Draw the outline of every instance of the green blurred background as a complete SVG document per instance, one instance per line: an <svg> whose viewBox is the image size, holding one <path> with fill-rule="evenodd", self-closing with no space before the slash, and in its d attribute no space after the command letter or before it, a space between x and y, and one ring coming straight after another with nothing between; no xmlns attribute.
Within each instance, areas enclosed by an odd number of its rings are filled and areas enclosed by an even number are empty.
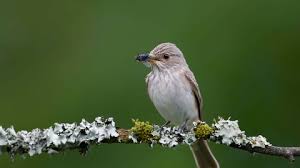
<svg viewBox="0 0 300 168"><path fill-rule="evenodd" d="M144 79L149 70L134 61L134 56L138 53L149 51L159 43L168 41L176 43L182 50L201 87L205 105L205 118L209 123L218 116L229 117L239 120L241 127L250 135L264 134L273 144L287 146L300 145L299 123L300 67L300 2L296 0L257 0L247 1L243 0L187 1L173 0L161 1L157 0L145 1L70 1L28 1L1 0L0 5L0 125L7 127L14 125L17 130L49 127L55 122L79 122L83 117L91 121L97 116L114 117L120 127L130 127L132 117L157 123L164 123L147 96ZM25 159L18 157L12 162L7 154L0 156L0 167L17 168L36 167L55 168L130 167L135 168L170 167L174 168L195 167L191 153L186 145L171 149L156 147L152 149L145 145L104 144L92 148L86 157L80 156L78 152L73 151L51 156L45 154ZM251 154L226 147L222 145L210 144L213 150L223 168L240 167L268 167L279 168L300 167L300 160L292 163L280 158Z"/></svg>

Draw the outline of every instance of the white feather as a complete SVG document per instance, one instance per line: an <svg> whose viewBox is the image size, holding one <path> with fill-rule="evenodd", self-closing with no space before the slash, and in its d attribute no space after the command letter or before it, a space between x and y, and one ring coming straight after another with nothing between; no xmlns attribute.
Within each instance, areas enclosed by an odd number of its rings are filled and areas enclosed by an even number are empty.
<svg viewBox="0 0 300 168"><path fill-rule="evenodd" d="M185 79L182 71L173 71L173 68L171 73L169 70L159 71L153 71L149 74L147 79L148 81L148 89L149 95L156 108L161 115L165 120L177 125L182 124L186 122L190 123L194 121L198 118L198 114L197 107L193 93L191 87Z"/></svg>

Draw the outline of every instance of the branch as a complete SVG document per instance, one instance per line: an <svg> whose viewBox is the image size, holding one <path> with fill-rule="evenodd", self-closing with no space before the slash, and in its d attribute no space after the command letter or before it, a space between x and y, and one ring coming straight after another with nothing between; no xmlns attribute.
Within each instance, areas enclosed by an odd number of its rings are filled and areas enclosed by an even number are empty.
<svg viewBox="0 0 300 168"><path fill-rule="evenodd" d="M231 147L247 151L251 153L257 153L269 155L283 157L291 161L293 161L296 159L293 157L298 156L300 156L300 147L285 147L271 146L267 146L264 148L257 148L259 147L251 148L253 147L246 145L248 146L239 146L232 144Z"/></svg>
<svg viewBox="0 0 300 168"><path fill-rule="evenodd" d="M153 125L148 122L144 122L137 120L133 120L134 126L130 129L116 128L113 118L104 119L98 116L94 121L90 123L83 119L79 124L73 123L56 123L52 126L46 129L34 129L29 132L24 130L16 132L13 127L7 128L5 129L0 126L0 154L6 152L12 157L18 154L22 155L27 154L31 156L43 153L48 153L50 154L62 152L66 150L78 149L82 155L87 152L90 145L98 145L102 143L132 143L139 144L143 143L150 144L151 147L156 144L167 147L174 147L181 144L185 144L190 145L198 139L206 139L212 142L223 144L235 148L253 153L259 153L263 154L283 157L292 161L293 161L295 156L300 156L300 147L281 147L273 146L261 135L254 137L247 137L244 131L241 131L238 125L238 121L227 120L220 118L211 126L203 122L194 123L194 127L189 131L184 131L178 127L172 127Z"/></svg>

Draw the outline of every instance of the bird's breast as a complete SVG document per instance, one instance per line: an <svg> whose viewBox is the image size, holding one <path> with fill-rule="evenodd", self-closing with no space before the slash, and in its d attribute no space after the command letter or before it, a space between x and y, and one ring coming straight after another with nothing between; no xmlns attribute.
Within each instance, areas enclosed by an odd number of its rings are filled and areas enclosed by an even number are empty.
<svg viewBox="0 0 300 168"><path fill-rule="evenodd" d="M191 90L191 86L187 82L184 77L181 73L159 72L161 73L154 73L149 75L147 80L148 82L148 91L150 98L158 111L162 116L165 120L170 121L174 124L181 124L187 120L197 117L197 111L194 97Z"/></svg>

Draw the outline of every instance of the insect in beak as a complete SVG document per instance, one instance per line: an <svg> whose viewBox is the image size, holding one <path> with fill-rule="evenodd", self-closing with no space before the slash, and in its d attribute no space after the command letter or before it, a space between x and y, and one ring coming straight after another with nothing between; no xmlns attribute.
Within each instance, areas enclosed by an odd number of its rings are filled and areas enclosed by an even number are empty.
<svg viewBox="0 0 300 168"><path fill-rule="evenodd" d="M147 53L142 53L144 54L139 54L136 58L137 61L141 62L145 62L149 60L149 54Z"/></svg>

